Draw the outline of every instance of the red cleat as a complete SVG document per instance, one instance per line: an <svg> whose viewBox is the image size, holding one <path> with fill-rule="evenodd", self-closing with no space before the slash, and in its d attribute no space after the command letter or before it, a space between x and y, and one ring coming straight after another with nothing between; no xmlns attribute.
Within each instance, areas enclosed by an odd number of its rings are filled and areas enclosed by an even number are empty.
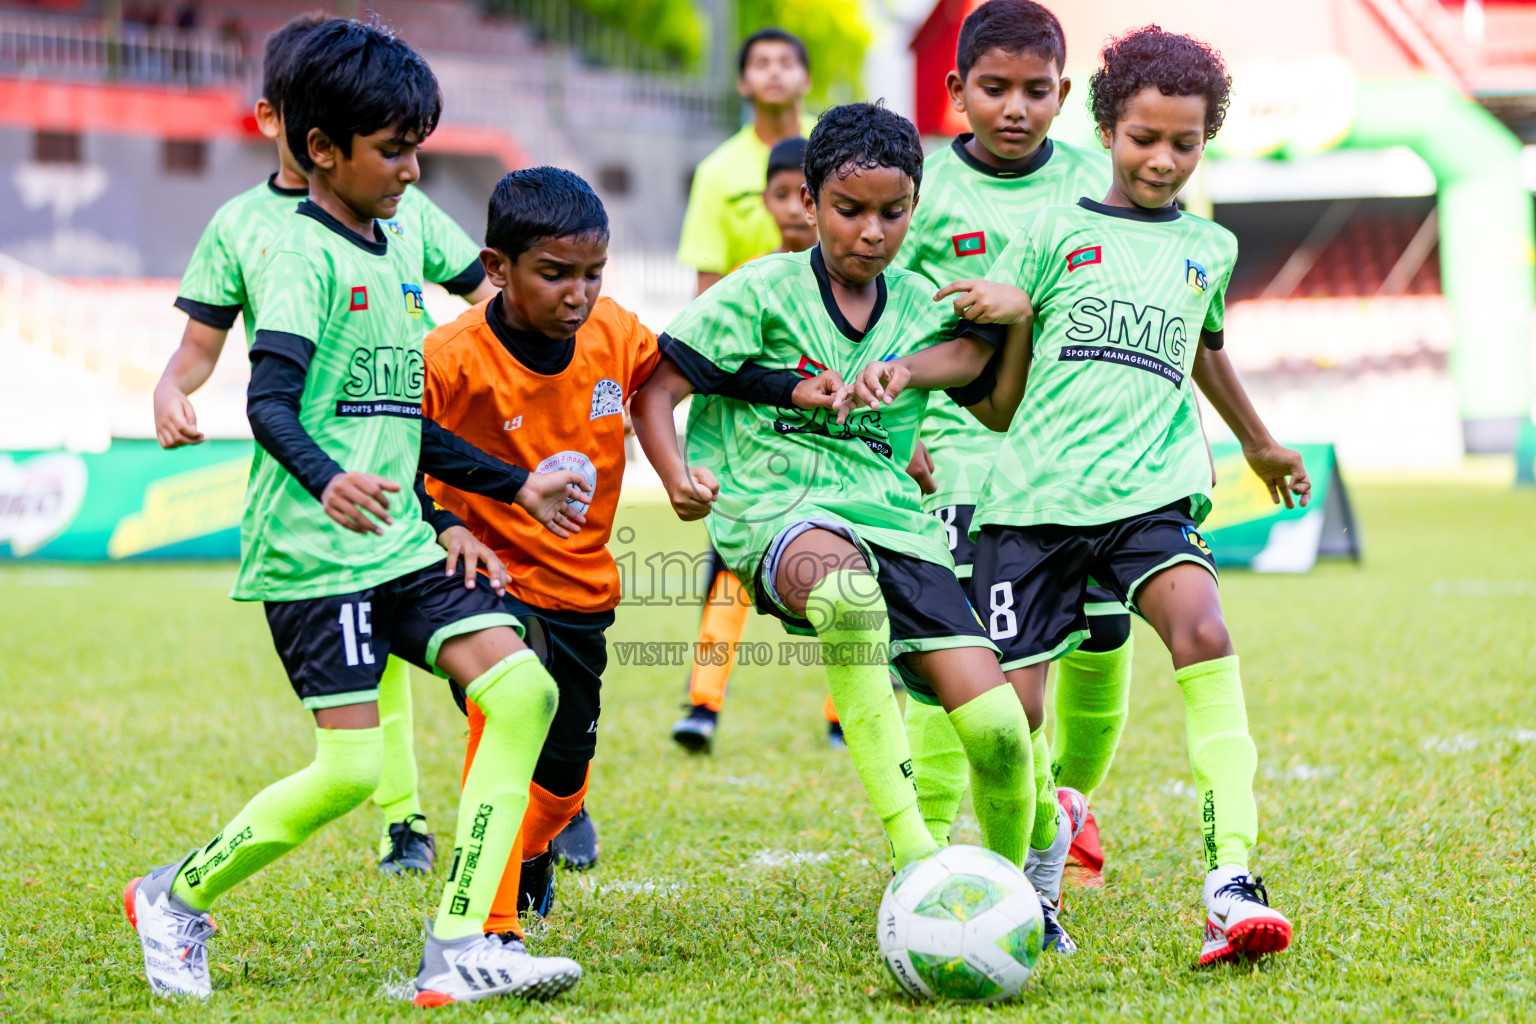
<svg viewBox="0 0 1536 1024"><path fill-rule="evenodd" d="M1064 880L1067 884L1078 887L1097 888L1104 886L1103 866L1105 858L1096 821L1090 808L1081 828L1072 841L1064 874Z"/></svg>

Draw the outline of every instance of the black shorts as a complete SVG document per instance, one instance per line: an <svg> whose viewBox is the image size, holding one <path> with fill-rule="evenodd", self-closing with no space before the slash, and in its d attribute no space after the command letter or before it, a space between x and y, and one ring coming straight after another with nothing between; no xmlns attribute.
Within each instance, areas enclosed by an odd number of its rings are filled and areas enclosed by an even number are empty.
<svg viewBox="0 0 1536 1024"><path fill-rule="evenodd" d="M591 760L595 753L601 705L602 676L607 664L606 630L615 622L614 610L593 613L540 609L507 594L502 599L502 606L523 624L526 644L534 650L558 685L560 701L543 748L543 756L554 760L583 763Z"/></svg>
<svg viewBox="0 0 1536 1024"><path fill-rule="evenodd" d="M1089 628L1084 608L1091 579L1106 587L1112 599L1135 610L1134 599L1142 584L1158 572L1181 562L1195 562L1217 575L1214 557L1188 514L1188 503L1181 501L1135 517L1090 527L1043 525L1021 527L986 525L977 536L972 588L989 637L999 646L1005 671L1056 658L1075 649L1087 637Z"/></svg>
<svg viewBox="0 0 1536 1024"><path fill-rule="evenodd" d="M1129 614L1123 602L1117 600L1109 589L1090 579L1084 607L1089 624L1094 649L1106 651L1117 649L1130 636ZM953 505L936 509L932 514L945 524L948 546L956 565L956 571L974 607L978 603L971 589L976 542L968 535L975 510L975 505Z"/></svg>
<svg viewBox="0 0 1536 1024"><path fill-rule="evenodd" d="M312 710L377 701L379 680L390 653L433 672L440 644L454 637L496 626L508 626L522 632L516 619L502 609L498 598L483 581L473 590L465 589L462 574L445 575L445 560L359 592L301 600L263 603L276 648L296 692L305 707Z"/></svg>

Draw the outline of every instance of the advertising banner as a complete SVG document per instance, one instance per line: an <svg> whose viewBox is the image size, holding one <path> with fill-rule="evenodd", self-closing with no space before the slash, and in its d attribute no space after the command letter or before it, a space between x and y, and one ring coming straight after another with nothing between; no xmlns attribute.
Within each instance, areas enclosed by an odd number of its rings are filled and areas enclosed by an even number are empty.
<svg viewBox="0 0 1536 1024"><path fill-rule="evenodd" d="M0 559L111 561L139 558L235 559L239 557L239 526L253 446L251 441L212 441L172 452L162 451L154 440L117 440L103 453L41 452L0 452Z"/></svg>
<svg viewBox="0 0 1536 1024"><path fill-rule="evenodd" d="M1261 572L1308 572L1320 556L1361 558L1362 540L1337 464L1334 446L1325 444L1302 444L1293 446L1303 455L1312 484L1312 495L1308 507L1291 509L1272 503L1268 491L1248 467L1236 442L1212 444L1217 480L1213 509L1201 529L1222 568L1244 567Z"/></svg>

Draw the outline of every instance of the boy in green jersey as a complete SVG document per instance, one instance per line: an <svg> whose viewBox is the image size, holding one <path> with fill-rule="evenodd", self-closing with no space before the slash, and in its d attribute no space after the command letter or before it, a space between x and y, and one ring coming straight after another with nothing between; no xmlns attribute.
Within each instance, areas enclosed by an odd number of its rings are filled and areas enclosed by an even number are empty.
<svg viewBox="0 0 1536 1024"><path fill-rule="evenodd" d="M1225 228L1180 211L1173 201L1222 123L1231 86L1223 61L1208 45L1151 26L1110 42L1091 81L1093 112L1114 170L1106 198L1047 208L1032 216L983 281L958 281L938 293L981 322L1034 323L1026 390L978 502L970 533L976 547L973 587L988 634L1003 651L1003 665L1034 714L1043 707L1046 664L1088 635L1083 604L1090 578L1105 584L1153 627L1168 648L1185 701L1188 753L1199 796L1198 822L1208 869L1203 892L1207 915L1200 963L1281 951L1293 931L1247 863L1258 831L1252 784L1256 764L1236 658L1220 607L1214 557L1197 529L1210 508L1210 470L1193 389L1197 384L1241 442L1246 459L1277 501L1307 503L1311 486L1299 454L1276 443L1260 421L1223 350L1224 295L1235 263L1237 242ZM856 402L883 406L910 386L949 386L962 377L964 350L940 346L896 364L870 364L855 383ZM1015 307L1020 287L1029 300Z"/></svg>
<svg viewBox="0 0 1536 1024"><path fill-rule="evenodd" d="M295 17L266 40L261 96L254 107L257 126L276 146L279 168L268 180L227 202L213 217L199 241L179 287L175 305L189 316L181 344L171 357L154 394L157 440L167 449L200 443L203 439L189 395L206 382L218 360L228 332L242 312L248 344L253 340L257 318L255 277L265 251L309 191L307 173L288 148L282 132L282 102L292 80L305 80L293 59L304 39L327 20L319 15ZM379 687L386 742L385 770L374 800L384 814L379 842L380 870L388 873L430 870L435 846L419 801L413 746L409 668L403 661L391 659ZM421 276L474 303L494 294L479 260L479 249L463 230L415 187L406 190L393 217L383 222L395 247L407 253ZM450 515L428 508L454 561L464 552L467 573L484 563L495 574L495 557ZM423 337L433 326L426 313L413 325Z"/></svg>
<svg viewBox="0 0 1536 1024"><path fill-rule="evenodd" d="M1053 13L1031 0L991 0L969 13L960 30L954 69L945 82L953 107L965 113L972 130L925 160L923 200L914 212L911 231L894 263L941 283L983 276L1027 218L1039 208L1104 194L1111 175L1104 155L1053 140L1047 135L1072 86L1063 73L1066 40ZM1034 885L1056 900L1068 851L1089 884L1102 882L1103 852L1087 800L1107 774L1127 715L1132 653L1129 614L1107 591L1094 585L1085 606L1092 632L1080 648L1058 661L1053 750L1046 745L1044 721L1031 720L1037 785L1047 787L1053 763L1062 803L1049 787L1040 790L1026 873ZM969 586L974 548L967 534L975 507L1002 440L943 394L932 394L911 470L924 489L923 509L941 518L959 576ZM946 843L966 787L965 758L942 711L919 701L907 704L906 716L920 805L937 842ZM1065 933L1047 935L1047 948L1071 952Z"/></svg>
<svg viewBox="0 0 1536 1024"><path fill-rule="evenodd" d="M259 447L248 490L235 599L262 600L277 649L299 698L315 717L317 753L311 765L261 791L205 846L128 884L123 903L141 939L147 977L154 992L209 996L207 943L216 928L208 911L218 897L371 796L379 784L384 748L377 697L384 659L391 651L462 685L487 718L479 755L464 784L451 873L428 934L417 978L417 1004L433 1005L503 994L546 995L575 985L581 968L565 958L532 958L521 944L483 935L482 926L526 805L531 774L558 699L555 683L519 637L520 626L487 588L469 589L443 574L443 557L418 510L394 520L389 495L411 489L418 475L423 379L420 266L379 222L396 215L402 193L418 176L416 148L435 127L442 104L434 75L414 50L376 27L334 19L309 33L296 59L305 69L305 88L284 100L284 127L290 149L310 175L310 195L271 242L257 282L257 318L247 412Z"/></svg>
<svg viewBox="0 0 1536 1024"><path fill-rule="evenodd" d="M792 632L816 636L851 758L887 834L898 869L937 849L918 810L905 734L887 673L893 659L912 686L942 702L965 746L984 842L1015 863L1022 863L1035 798L1025 715L955 577L939 521L921 511L918 488L905 472L927 398L919 393L878 412L836 417L830 406L847 375L871 358L896 358L967 331L955 344L972 354L974 377L994 354L986 335L931 300L932 285L919 275L885 269L901 244L922 177L921 144L911 123L877 105L851 104L826 111L806 142L804 205L817 226L819 245L806 253L771 255L751 262L712 287L673 320L661 340L665 358L631 403L636 432L681 519L705 518L711 542L763 612L781 619ZM807 376L779 402L759 404L723 397L731 377L750 362ZM672 416L677 403L694 391L685 459L679 451ZM997 390L1022 386L1022 373L1008 377L1006 359ZM1009 337L1021 369L1023 341ZM988 393L976 405L1001 400Z"/></svg>

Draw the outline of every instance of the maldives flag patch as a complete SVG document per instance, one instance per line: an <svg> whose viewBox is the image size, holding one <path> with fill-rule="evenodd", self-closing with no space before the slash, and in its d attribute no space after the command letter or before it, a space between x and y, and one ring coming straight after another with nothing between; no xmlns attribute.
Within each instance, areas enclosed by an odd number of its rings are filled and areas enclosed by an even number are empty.
<svg viewBox="0 0 1536 1024"><path fill-rule="evenodd" d="M1066 259L1068 273L1085 266L1102 263L1102 254L1100 246L1092 246L1078 249L1070 253Z"/></svg>
<svg viewBox="0 0 1536 1024"><path fill-rule="evenodd" d="M368 299L366 287L361 286L351 287L349 311L363 311L368 309Z"/></svg>
<svg viewBox="0 0 1536 1024"><path fill-rule="evenodd" d="M802 355L795 372L803 377L810 378L814 377L825 371L826 367L806 356Z"/></svg>
<svg viewBox="0 0 1536 1024"><path fill-rule="evenodd" d="M978 231L969 233L952 236L952 242L956 257L986 254L985 231Z"/></svg>

